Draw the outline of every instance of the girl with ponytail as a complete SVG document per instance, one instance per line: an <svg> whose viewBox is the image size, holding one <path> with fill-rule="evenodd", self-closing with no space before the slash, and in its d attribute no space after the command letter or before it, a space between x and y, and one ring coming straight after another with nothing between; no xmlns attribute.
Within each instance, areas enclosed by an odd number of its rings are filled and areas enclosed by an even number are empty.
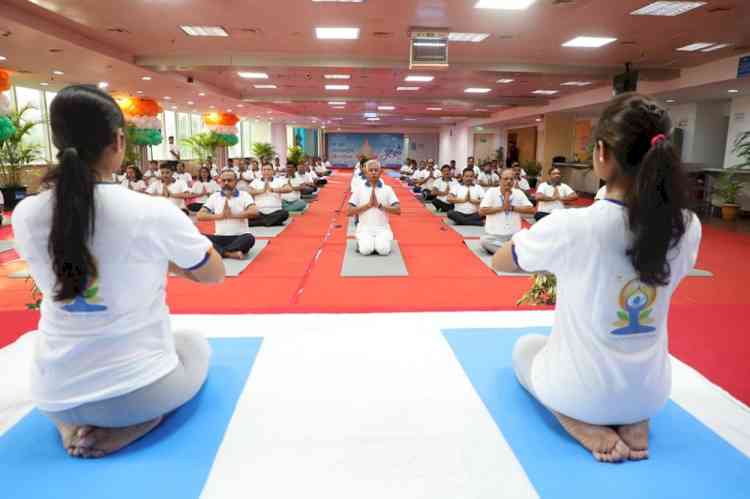
<svg viewBox="0 0 750 499"><path fill-rule="evenodd" d="M512 354L517 381L553 413L566 431L602 462L648 459L649 420L666 405L671 387L671 368L668 351L667 319L671 298L678 285L695 265L701 237L701 226L697 217L686 209L686 194L683 169L670 137L673 128L668 113L655 102L639 94L626 94L616 97L604 111L595 129L594 170L607 184L606 198L587 208L556 211L529 230L520 232L494 256L493 265L499 271L547 271L556 275L558 300L551 336L529 335L519 339Z"/></svg>
<svg viewBox="0 0 750 499"><path fill-rule="evenodd" d="M58 151L58 164L44 178L45 191L21 201L14 212L13 225L18 253L29 263L30 272L43 294L31 379L31 393L36 406L56 424L64 447L74 457L101 457L125 447L158 425L163 416L191 399L205 381L210 353L206 340L196 332L171 332L164 292L168 270L198 282L217 283L223 280L224 266L209 242L181 212L166 200L140 195L110 181L122 163L125 149L124 118L117 104L108 94L92 86L75 85L61 90L50 105L50 122L53 141Z"/></svg>

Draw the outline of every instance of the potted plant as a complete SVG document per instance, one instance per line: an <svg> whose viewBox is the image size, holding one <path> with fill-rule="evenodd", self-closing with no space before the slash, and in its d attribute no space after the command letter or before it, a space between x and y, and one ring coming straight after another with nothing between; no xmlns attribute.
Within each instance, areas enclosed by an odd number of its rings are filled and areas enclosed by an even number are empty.
<svg viewBox="0 0 750 499"><path fill-rule="evenodd" d="M270 163L272 161L276 154L275 150L272 144L268 143L254 143L253 146L253 152L254 154L262 164Z"/></svg>
<svg viewBox="0 0 750 499"><path fill-rule="evenodd" d="M287 160L287 164L291 164L298 165L303 162L304 158L304 150L299 146L293 146L288 148Z"/></svg>
<svg viewBox="0 0 750 499"><path fill-rule="evenodd" d="M205 164L208 159L213 157L215 150L219 144L218 141L218 136L212 132L201 132L181 141L181 143L191 149L202 165Z"/></svg>
<svg viewBox="0 0 750 499"><path fill-rule="evenodd" d="M27 120L24 116L34 108L30 104L11 112L8 117L15 130L12 135L0 143L0 183L5 201L5 209L12 210L18 202L25 197L27 188L21 181L21 172L23 167L41 158L42 147L37 144L31 144L25 139L32 129L42 122Z"/></svg>
<svg viewBox="0 0 750 499"><path fill-rule="evenodd" d="M738 136L735 142L733 151L742 162L734 167L738 169L750 168L750 131L746 131Z"/></svg>
<svg viewBox="0 0 750 499"><path fill-rule="evenodd" d="M731 222L737 218L737 213L739 209L737 202L737 197L738 193L742 187L742 183L736 178L736 168L730 168L721 174L717 182L716 188L716 192L721 200L721 210L723 220Z"/></svg>
<svg viewBox="0 0 750 499"><path fill-rule="evenodd" d="M523 163L522 168L526 171L527 175L527 179L531 188L534 189L538 182L538 177L542 170L542 164L535 160L528 160Z"/></svg>
<svg viewBox="0 0 750 499"><path fill-rule="evenodd" d="M531 305L535 306L546 305L556 305L556 275L548 273L534 273L532 287L527 291L517 303L517 305Z"/></svg>

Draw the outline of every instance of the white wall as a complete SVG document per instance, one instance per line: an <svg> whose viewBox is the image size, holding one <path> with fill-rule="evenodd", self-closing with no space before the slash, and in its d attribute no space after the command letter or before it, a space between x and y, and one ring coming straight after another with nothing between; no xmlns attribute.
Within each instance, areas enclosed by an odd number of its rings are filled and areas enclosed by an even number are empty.
<svg viewBox="0 0 750 499"><path fill-rule="evenodd" d="M449 163L451 159L453 159L454 144L453 131L452 127L444 127L440 129L439 142L439 164L444 164Z"/></svg>
<svg viewBox="0 0 750 499"><path fill-rule="evenodd" d="M682 104L669 106L668 110L672 119L673 127L684 129L683 140L682 154L681 158L683 162L694 162L692 158L695 139L696 122L697 112L697 104L693 103Z"/></svg>
<svg viewBox="0 0 750 499"><path fill-rule="evenodd" d="M280 159L280 163L282 166L286 164L287 152L287 126L284 124L278 123L273 123L270 128L271 142L276 152Z"/></svg>
<svg viewBox="0 0 750 499"><path fill-rule="evenodd" d="M727 110L725 101L708 101L698 103L697 108L695 133L691 160L695 163L700 163L710 168L721 168L724 163L727 139Z"/></svg>
<svg viewBox="0 0 750 499"><path fill-rule="evenodd" d="M739 158L733 153L734 143L737 137L742 133L750 130L750 97L739 97L732 100L730 105L729 128L726 145L724 167L730 167L738 164Z"/></svg>

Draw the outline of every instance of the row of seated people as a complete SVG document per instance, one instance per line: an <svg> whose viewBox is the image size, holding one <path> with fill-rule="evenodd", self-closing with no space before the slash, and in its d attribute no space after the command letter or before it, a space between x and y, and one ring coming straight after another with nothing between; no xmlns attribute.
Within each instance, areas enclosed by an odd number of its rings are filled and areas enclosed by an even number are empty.
<svg viewBox="0 0 750 499"><path fill-rule="evenodd" d="M539 185L533 197L537 204L536 208L529 197L529 192L519 188L519 173L510 168L504 169L497 180L497 184L487 188L477 184L473 168L468 167L464 170L461 182L451 177L450 165L444 165L441 171L441 177L434 181L430 189L422 192L425 199L433 204L438 211L447 212L447 216L457 225L484 226L485 234L481 239L482 246L488 253L493 254L517 232L522 229L522 216L532 216L538 221L556 210L565 209L566 205L578 199L576 192L562 181L560 169L552 169L548 181Z"/></svg>

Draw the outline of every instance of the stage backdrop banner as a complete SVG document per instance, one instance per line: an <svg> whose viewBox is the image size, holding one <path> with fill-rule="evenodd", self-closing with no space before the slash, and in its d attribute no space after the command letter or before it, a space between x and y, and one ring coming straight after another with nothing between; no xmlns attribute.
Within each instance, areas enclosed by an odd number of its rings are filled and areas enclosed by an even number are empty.
<svg viewBox="0 0 750 499"><path fill-rule="evenodd" d="M404 134L341 133L328 133L326 137L327 149L327 156L332 165L336 167L353 167L358 161L360 156L379 159L382 165L388 167L400 167L403 163Z"/></svg>

